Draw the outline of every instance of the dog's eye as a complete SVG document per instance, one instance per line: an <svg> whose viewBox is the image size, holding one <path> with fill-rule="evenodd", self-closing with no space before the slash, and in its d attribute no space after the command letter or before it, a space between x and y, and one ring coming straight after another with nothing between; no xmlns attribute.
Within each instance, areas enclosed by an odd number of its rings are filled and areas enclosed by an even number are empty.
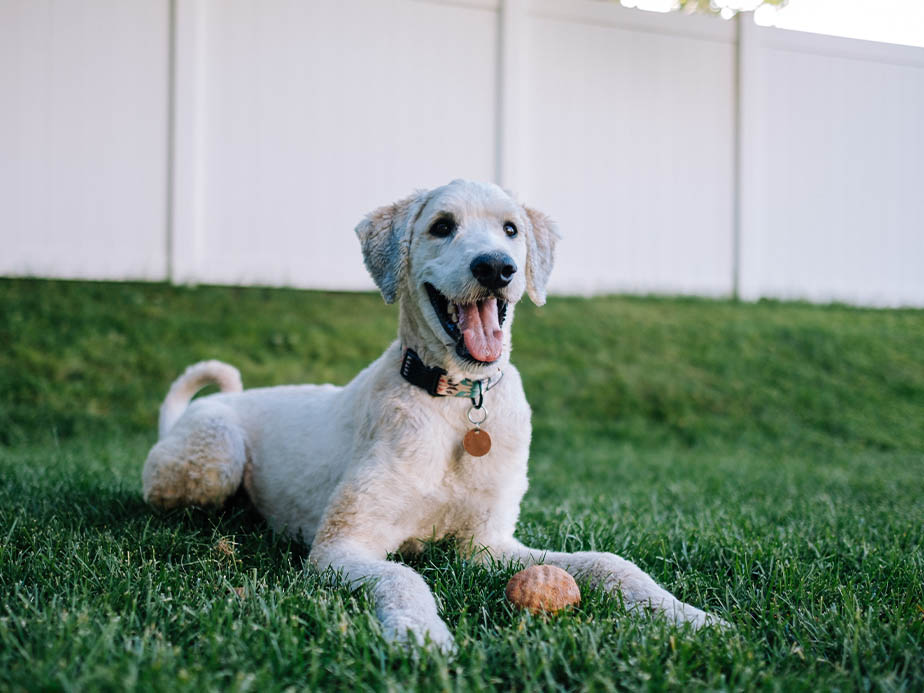
<svg viewBox="0 0 924 693"><path fill-rule="evenodd" d="M511 222L506 222L503 227L505 232L507 236L511 238L516 237L518 231L515 225Z"/></svg>
<svg viewBox="0 0 924 693"><path fill-rule="evenodd" d="M455 223L453 219L444 217L437 220L432 224L429 230L431 234L437 237L448 237L455 229Z"/></svg>

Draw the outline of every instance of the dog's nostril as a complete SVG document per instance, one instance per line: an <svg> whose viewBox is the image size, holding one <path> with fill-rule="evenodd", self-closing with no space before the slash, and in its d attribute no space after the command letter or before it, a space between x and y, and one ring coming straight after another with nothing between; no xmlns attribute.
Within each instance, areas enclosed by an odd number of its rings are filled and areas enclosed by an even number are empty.
<svg viewBox="0 0 924 693"><path fill-rule="evenodd" d="M512 258L504 253L496 252L479 255L471 263L470 270L479 283L487 288L496 289L501 288L509 284L517 268Z"/></svg>
<svg viewBox="0 0 924 693"><path fill-rule="evenodd" d="M472 266L472 274L479 280L492 278L494 271L492 266L486 262L482 262Z"/></svg>

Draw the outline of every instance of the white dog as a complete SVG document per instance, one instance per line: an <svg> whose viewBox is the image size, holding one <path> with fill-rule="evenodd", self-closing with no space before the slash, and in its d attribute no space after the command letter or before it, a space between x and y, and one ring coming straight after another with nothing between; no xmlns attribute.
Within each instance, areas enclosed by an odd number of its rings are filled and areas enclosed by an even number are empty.
<svg viewBox="0 0 924 693"><path fill-rule="evenodd" d="M514 538L520 502L526 490L531 415L517 370L509 362L514 307L526 291L535 303L543 305L557 234L548 217L516 202L496 185L457 180L433 191L421 192L371 213L356 227L366 265L386 302L400 301L399 339L346 386L308 385L242 390L238 370L213 360L191 366L172 386L160 410L160 439L148 456L143 473L144 499L159 507L220 504L242 486L272 528L292 535L311 545L310 562L319 569L333 568L352 584L369 586L387 639L429 641L449 651L454 641L424 580L409 567L387 560L389 552L418 550L422 539L455 537L461 550L473 550L476 557L559 565L579 579L620 595L630 609L651 609L699 627L720 620L674 598L634 564L609 552L562 553L528 548ZM190 402L197 389L216 382L222 392Z"/></svg>

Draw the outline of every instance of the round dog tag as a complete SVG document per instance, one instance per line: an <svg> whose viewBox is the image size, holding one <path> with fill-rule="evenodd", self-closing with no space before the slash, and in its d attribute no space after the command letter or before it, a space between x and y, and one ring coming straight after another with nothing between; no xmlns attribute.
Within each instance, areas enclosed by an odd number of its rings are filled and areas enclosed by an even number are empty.
<svg viewBox="0 0 924 693"><path fill-rule="evenodd" d="M467 432L462 441L464 449L471 455L477 457L483 456L489 452L491 448L491 439L489 434L478 427Z"/></svg>

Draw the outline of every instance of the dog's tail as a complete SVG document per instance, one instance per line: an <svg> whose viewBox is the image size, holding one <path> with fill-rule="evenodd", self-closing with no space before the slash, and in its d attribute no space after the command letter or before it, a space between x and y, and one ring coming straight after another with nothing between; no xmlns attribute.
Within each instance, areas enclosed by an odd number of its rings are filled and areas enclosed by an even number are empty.
<svg viewBox="0 0 924 693"><path fill-rule="evenodd" d="M210 384L217 384L222 392L240 392L243 388L239 371L232 366L216 360L209 360L190 365L181 376L174 381L160 409L159 422L159 438L162 440L180 417L195 394L202 388Z"/></svg>

